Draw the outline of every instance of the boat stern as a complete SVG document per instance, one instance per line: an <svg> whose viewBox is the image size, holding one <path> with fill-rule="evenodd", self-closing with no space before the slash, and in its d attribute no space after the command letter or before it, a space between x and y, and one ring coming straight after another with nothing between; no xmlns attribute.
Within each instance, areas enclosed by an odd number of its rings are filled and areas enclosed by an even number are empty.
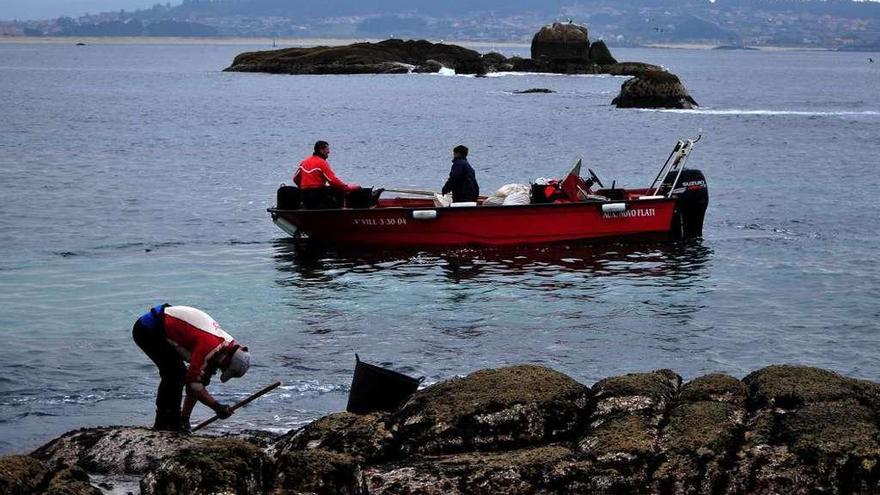
<svg viewBox="0 0 880 495"><path fill-rule="evenodd" d="M674 216L672 232L674 237L682 239L697 238L702 236L705 213L708 207L709 199L707 182L703 173L696 169L683 169L671 196L676 198L676 212Z"/></svg>

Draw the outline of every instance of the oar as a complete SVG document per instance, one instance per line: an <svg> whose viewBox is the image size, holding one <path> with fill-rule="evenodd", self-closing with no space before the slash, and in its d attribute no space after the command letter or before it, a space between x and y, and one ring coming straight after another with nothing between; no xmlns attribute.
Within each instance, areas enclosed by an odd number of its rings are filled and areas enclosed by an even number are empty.
<svg viewBox="0 0 880 495"><path fill-rule="evenodd" d="M391 188L381 188L382 191L394 192L407 194L432 196L439 193L430 191L422 190L403 189ZM478 199L483 200L487 198L486 196L479 196Z"/></svg>
<svg viewBox="0 0 880 495"><path fill-rule="evenodd" d="M408 194L419 195L425 195L432 196L435 194L440 194L431 191L421 190L406 189L390 188L382 188L384 191Z"/></svg>
<svg viewBox="0 0 880 495"><path fill-rule="evenodd" d="M264 388L245 399L233 405L230 409L234 411L246 405L254 400L280 386L282 382L278 381ZM219 419L220 418L216 415L211 418L202 422L193 428L192 433L210 424Z"/></svg>

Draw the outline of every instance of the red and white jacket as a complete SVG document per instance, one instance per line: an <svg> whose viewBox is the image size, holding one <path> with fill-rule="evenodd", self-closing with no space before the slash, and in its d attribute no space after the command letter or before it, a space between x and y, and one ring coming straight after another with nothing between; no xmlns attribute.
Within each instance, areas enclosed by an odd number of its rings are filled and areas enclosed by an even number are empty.
<svg viewBox="0 0 880 495"><path fill-rule="evenodd" d="M198 389L208 382L210 377L216 370L219 364L216 359L212 360L218 352L227 347L234 345L234 338L224 331L214 319L204 312L195 308L184 306L169 306L164 309L164 327L167 340L189 364L185 379L186 383Z"/></svg>
<svg viewBox="0 0 880 495"><path fill-rule="evenodd" d="M345 190L349 187L334 174L327 161L319 156L312 155L301 162L299 167L294 175L293 180L301 189L310 189L330 186L331 187L340 190Z"/></svg>

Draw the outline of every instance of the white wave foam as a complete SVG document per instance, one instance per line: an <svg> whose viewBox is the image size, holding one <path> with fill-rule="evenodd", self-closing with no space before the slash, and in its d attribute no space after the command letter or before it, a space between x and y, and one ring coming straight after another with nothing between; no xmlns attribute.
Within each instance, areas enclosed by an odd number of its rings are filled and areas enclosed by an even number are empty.
<svg viewBox="0 0 880 495"><path fill-rule="evenodd" d="M570 74L552 73L530 72L491 72L483 75L483 77L492 78L506 77L529 76L556 77L575 78L599 78L620 77L607 74ZM452 76L470 78L478 77L474 74L457 74L453 68L442 67L438 72L429 75L446 76Z"/></svg>
<svg viewBox="0 0 880 495"><path fill-rule="evenodd" d="M681 113L711 115L723 115L786 116L874 116L880 116L880 111L801 111L779 110L763 110L757 109L753 110L741 109L694 109L690 110L680 109L640 109L643 111L651 111L669 113Z"/></svg>
<svg viewBox="0 0 880 495"><path fill-rule="evenodd" d="M349 387L339 384L334 384L320 383L316 380L304 380L290 385L286 385L279 387L283 390L297 392L298 394L311 393L315 393L322 394L341 391L347 391ZM288 397L291 395L281 393L282 398Z"/></svg>
<svg viewBox="0 0 880 495"><path fill-rule="evenodd" d="M503 71L499 72L487 73L486 76L492 78L497 77L520 76L532 76L555 77L564 77L568 78L575 77L601 78L618 77L607 74L570 74L552 73L530 72L506 72Z"/></svg>

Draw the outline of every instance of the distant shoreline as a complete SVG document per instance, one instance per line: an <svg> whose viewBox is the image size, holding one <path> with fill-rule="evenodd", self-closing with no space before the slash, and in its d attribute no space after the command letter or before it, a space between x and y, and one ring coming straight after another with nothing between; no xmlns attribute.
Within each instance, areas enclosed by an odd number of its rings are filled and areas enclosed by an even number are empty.
<svg viewBox="0 0 880 495"><path fill-rule="evenodd" d="M237 45L272 46L274 41L278 48L294 46L339 46L362 42L379 42L387 38L262 38L240 37L60 37L48 36L38 37L16 36L0 36L0 44L74 44L78 43L93 44L129 44L136 45L155 44L178 45ZM518 48L529 48L531 43L503 41L477 41L443 40L438 39L429 41L451 44L490 48L495 47Z"/></svg>
<svg viewBox="0 0 880 495"><path fill-rule="evenodd" d="M145 45L153 44L162 45L245 45L271 48L274 42L277 48L293 47L338 46L361 42L378 42L384 39L376 38L264 38L238 37L54 37L0 36L0 44L72 44L83 43L87 45L116 44ZM530 42L446 40L433 39L428 41L478 48L530 48ZM710 50L721 45L700 43L658 43L638 46L626 46L620 48L646 48L669 49ZM761 51L832 51L827 48L772 46L748 46Z"/></svg>
<svg viewBox="0 0 880 495"><path fill-rule="evenodd" d="M656 43L652 44L641 45L644 48L676 49L688 49L711 50L725 45L692 43ZM760 51L814 51L818 52L823 51L833 51L828 48L775 46L757 46L746 45L743 47ZM731 50L735 51L736 49Z"/></svg>

